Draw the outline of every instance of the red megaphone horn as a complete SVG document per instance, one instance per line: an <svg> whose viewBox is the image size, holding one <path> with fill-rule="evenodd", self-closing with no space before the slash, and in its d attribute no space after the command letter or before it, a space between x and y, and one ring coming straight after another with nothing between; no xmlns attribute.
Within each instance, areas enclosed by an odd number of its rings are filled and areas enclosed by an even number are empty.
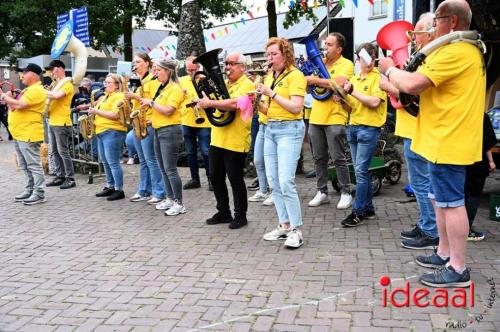
<svg viewBox="0 0 500 332"><path fill-rule="evenodd" d="M376 40L379 46L383 49L392 51L390 56L395 63L397 67L402 68L409 57L408 46L409 40L406 32L414 29L413 25L409 22L402 20L400 21L395 21L387 24L378 32ZM395 96L389 95L392 106L396 109L403 108L403 105L399 102Z"/></svg>
<svg viewBox="0 0 500 332"><path fill-rule="evenodd" d="M402 68L409 57L408 46L409 40L406 32L414 29L413 25L407 21L402 20L400 21L395 21L387 24L378 32L376 40L379 46L383 49L391 51L391 56L398 67Z"/></svg>

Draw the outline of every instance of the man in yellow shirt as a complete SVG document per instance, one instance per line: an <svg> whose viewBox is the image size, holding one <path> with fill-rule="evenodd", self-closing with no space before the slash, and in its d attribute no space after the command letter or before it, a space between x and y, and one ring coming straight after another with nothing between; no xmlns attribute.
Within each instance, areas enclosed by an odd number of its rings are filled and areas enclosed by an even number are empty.
<svg viewBox="0 0 500 332"><path fill-rule="evenodd" d="M57 91L47 91L47 98L51 100L48 112L49 122L49 143L54 157L56 177L45 186L58 186L62 189L68 189L76 186L74 178L74 170L69 149L69 144L72 133L72 124L70 107L74 92L73 84L71 80L67 80ZM52 60L45 69L51 72L52 79L59 82L66 78L65 71L65 64L59 60Z"/></svg>
<svg viewBox="0 0 500 332"><path fill-rule="evenodd" d="M352 202L352 197L350 193L350 177L345 154L346 130L348 115L339 102L332 97L324 100L313 99L312 109L309 121L309 133L312 143L317 183L317 194L309 203L309 207L316 207L329 202L328 195L328 159L332 157L341 189L341 198L337 205L337 209L346 209L350 207ZM354 66L352 62L342 56L345 39L342 34L335 32L329 34L325 41L326 57L324 61L331 79L325 79L314 76L306 76L307 82L309 87L317 86L323 88L330 89L331 80L340 77L349 80L354 74Z"/></svg>
<svg viewBox="0 0 500 332"><path fill-rule="evenodd" d="M15 99L8 93L4 93L0 91L0 100L5 101L11 110L8 119L10 131L14 139L14 145L18 159L19 167L25 173L27 182L23 193L14 197L16 201L22 202L26 205L32 205L45 202L44 185L44 174L41 166L40 153L40 146L44 139L43 116L45 106L46 92L41 84L40 77L42 70L37 64L29 63L23 71L22 83L28 87L22 91L19 99Z"/></svg>
<svg viewBox="0 0 500 332"><path fill-rule="evenodd" d="M230 223L229 228L234 229L241 228L247 224L246 216L248 205L246 188L243 171L250 146L250 123L245 123L238 113L231 123L222 127L212 126L211 143L209 152L210 170L210 176L217 202L217 213L206 221L209 225L224 223ZM227 55L225 62L227 79L226 85L231 99L221 100L211 100L205 96L198 102L198 106L204 109L215 108L222 111L239 112L237 105L237 99L255 89L254 84L245 74L245 58L242 54L234 52ZM227 188L225 180L227 175L232 187L235 209L234 220L231 215Z"/></svg>
<svg viewBox="0 0 500 332"><path fill-rule="evenodd" d="M381 59L380 68L399 91L414 95L420 95L420 111L417 118L417 126L411 149L429 161L429 169L431 185L429 196L433 201L440 240L437 252L429 256L419 256L416 260L419 265L438 269L433 273L425 274L420 277L421 283L433 287L468 287L471 281L469 271L465 265L467 236L469 229L468 219L464 203L464 189L466 166L482 159L482 133L486 83L484 63L480 49L472 44L460 41L442 46L430 54L416 72L406 72L395 68L390 59ZM469 31L472 14L468 3L464 0L446 0L440 4L435 13L434 24L437 39L454 31Z"/></svg>
<svg viewBox="0 0 500 332"><path fill-rule="evenodd" d="M182 124L184 140L188 157L188 163L190 168L191 178L183 187L183 189L193 189L201 187L200 180L198 162L198 145L204 161L205 170L208 180L210 179L209 156L208 158L209 151L211 130L210 129L210 123L207 118L204 110L198 109L198 118L194 108L185 106L198 98L197 93L193 83L195 73L200 70L200 64L193 64L194 56L189 56L186 60L186 68L188 75L179 78L179 83L184 93L184 99L181 110ZM209 180L209 190L213 189Z"/></svg>
<svg viewBox="0 0 500 332"><path fill-rule="evenodd" d="M403 108L396 110L396 119L395 134L403 139L405 156L408 172L408 180L414 192L419 212L419 216L418 223L410 230L401 231L402 247L409 249L432 249L438 245L439 239L435 214L431 201L428 197L430 182L428 167L428 162L419 155L410 150L411 143L415 133L416 125L416 118L410 114ZM434 39L434 35L431 31L433 23L434 13L424 13L420 17L415 26L415 31L411 35L415 43L418 51ZM399 92L393 85L388 82L388 79L382 76L380 85L383 90L394 96L398 96Z"/></svg>

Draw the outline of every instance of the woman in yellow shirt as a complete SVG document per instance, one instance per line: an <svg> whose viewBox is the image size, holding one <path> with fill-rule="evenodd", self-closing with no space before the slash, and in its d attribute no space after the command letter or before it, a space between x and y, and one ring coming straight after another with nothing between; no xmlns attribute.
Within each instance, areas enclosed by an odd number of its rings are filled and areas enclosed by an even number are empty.
<svg viewBox="0 0 500 332"><path fill-rule="evenodd" d="M177 168L177 164L179 152L179 146L182 139L183 133L181 125L181 116L180 107L184 98L183 92L177 81L176 66L175 62L163 60L156 62L157 74L160 85L151 99L147 98L141 99L141 105L148 105L152 110L151 122L154 129L155 147L155 152L163 178L166 195L166 199L155 206L160 210L166 210L164 215L173 216L185 213L186 209L183 204L182 199L182 183Z"/></svg>
<svg viewBox="0 0 500 332"><path fill-rule="evenodd" d="M126 136L127 128L119 122L119 103L123 102L125 97L123 90L123 81L120 75L114 74L108 74L105 79L104 83L105 89L105 95L100 101L96 107L88 109L90 114L95 114L95 122L97 139L99 156L103 164L105 172L107 184L105 188L100 192L95 195L98 197L106 197L110 201L121 199L125 197L123 190L123 171L120 162L122 153L122 149Z"/></svg>
<svg viewBox="0 0 500 332"><path fill-rule="evenodd" d="M147 136L140 140L133 136L133 142L137 152L140 161L139 184L137 192L130 198L131 202L147 201L148 204L157 204L165 199L165 190L161 171L158 164L154 149L154 130L151 124L152 111L150 107L145 107L147 126ZM157 90L160 84L150 71L153 63L151 59L147 53L137 53L133 59L133 63L135 71L141 80L141 85L135 93L131 92L127 93L127 98L134 99L134 109L138 109L140 106L138 102L141 98L152 98Z"/></svg>
<svg viewBox="0 0 500 332"><path fill-rule="evenodd" d="M361 44L355 54L360 67L360 73L344 84L344 89L349 93L348 102L352 109L350 115L347 139L349 143L356 176L356 193L352 213L340 223L345 227L355 227L362 223L364 219L376 219L375 210L372 200L373 195L371 187L371 180L369 170L370 162L378 141L381 129L386 120L387 111L386 94L380 87L380 74L375 67L375 60L377 56L377 48L370 43Z"/></svg>
<svg viewBox="0 0 500 332"><path fill-rule="evenodd" d="M266 45L267 60L272 66L272 72L266 78L263 84L258 86L257 91L267 97L267 103L261 107L262 111L267 114L268 124L264 139L264 156L267 179L273 192L273 197L279 220L280 225L272 231L265 234L262 238L269 241L286 239L285 246L296 248L300 247L303 242L302 232L298 229L302 224L301 208L295 182L295 173L301 150L305 130L302 112L304 98L306 87L306 80L304 76L295 66L293 52L291 46L287 40L282 38L270 38Z"/></svg>

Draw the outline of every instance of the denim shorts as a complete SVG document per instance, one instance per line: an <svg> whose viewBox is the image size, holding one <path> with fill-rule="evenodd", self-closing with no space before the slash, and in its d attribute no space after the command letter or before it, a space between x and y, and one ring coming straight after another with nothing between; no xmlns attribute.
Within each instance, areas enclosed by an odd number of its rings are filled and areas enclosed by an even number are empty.
<svg viewBox="0 0 500 332"><path fill-rule="evenodd" d="M428 165L431 183L428 196L430 199L435 200L436 206L443 208L464 206L464 191L466 172L466 166L460 165L438 164L434 164L429 162Z"/></svg>

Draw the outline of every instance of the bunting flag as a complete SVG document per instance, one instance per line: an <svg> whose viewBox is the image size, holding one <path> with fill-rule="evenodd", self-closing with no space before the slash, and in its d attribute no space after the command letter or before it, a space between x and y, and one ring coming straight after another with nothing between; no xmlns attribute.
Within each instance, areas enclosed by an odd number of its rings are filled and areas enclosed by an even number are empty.
<svg viewBox="0 0 500 332"><path fill-rule="evenodd" d="M358 0L353 0L353 2L356 8L357 6L358 8Z"/></svg>
<svg viewBox="0 0 500 332"><path fill-rule="evenodd" d="M250 18L250 19L254 19L254 16L252 12L250 11L247 12L247 13Z"/></svg>
<svg viewBox="0 0 500 332"><path fill-rule="evenodd" d="M345 8L345 5L344 0L338 0L338 2L341 7L341 8Z"/></svg>
<svg viewBox="0 0 500 332"><path fill-rule="evenodd" d="M281 6L284 1L285 0L278 0L278 6Z"/></svg>
<svg viewBox="0 0 500 332"><path fill-rule="evenodd" d="M368 0L368 2L372 5L374 5L374 0Z"/></svg>
<svg viewBox="0 0 500 332"><path fill-rule="evenodd" d="M246 25L246 21L244 17L241 17L241 22L245 25Z"/></svg>
<svg viewBox="0 0 500 332"><path fill-rule="evenodd" d="M208 39L205 35L204 37L205 43L208 43Z"/></svg>
<svg viewBox="0 0 500 332"><path fill-rule="evenodd" d="M214 41L216 38L214 33L211 33L211 36Z"/></svg>
<svg viewBox="0 0 500 332"><path fill-rule="evenodd" d="M317 0L314 0L314 4L313 4L315 9L318 9L318 4Z"/></svg>
<svg viewBox="0 0 500 332"><path fill-rule="evenodd" d="M236 28L237 30L238 26L237 22L234 22L232 23L235 28Z"/></svg>
<svg viewBox="0 0 500 332"><path fill-rule="evenodd" d="M229 35L229 29L227 25L225 28L224 26L224 29L227 35L228 33Z"/></svg>
<svg viewBox="0 0 500 332"><path fill-rule="evenodd" d="M302 0L301 3L301 5L304 11L308 10L307 9L307 0Z"/></svg>
<svg viewBox="0 0 500 332"><path fill-rule="evenodd" d="M295 2L292 0L291 0L289 6L290 9L293 9L295 6Z"/></svg>

